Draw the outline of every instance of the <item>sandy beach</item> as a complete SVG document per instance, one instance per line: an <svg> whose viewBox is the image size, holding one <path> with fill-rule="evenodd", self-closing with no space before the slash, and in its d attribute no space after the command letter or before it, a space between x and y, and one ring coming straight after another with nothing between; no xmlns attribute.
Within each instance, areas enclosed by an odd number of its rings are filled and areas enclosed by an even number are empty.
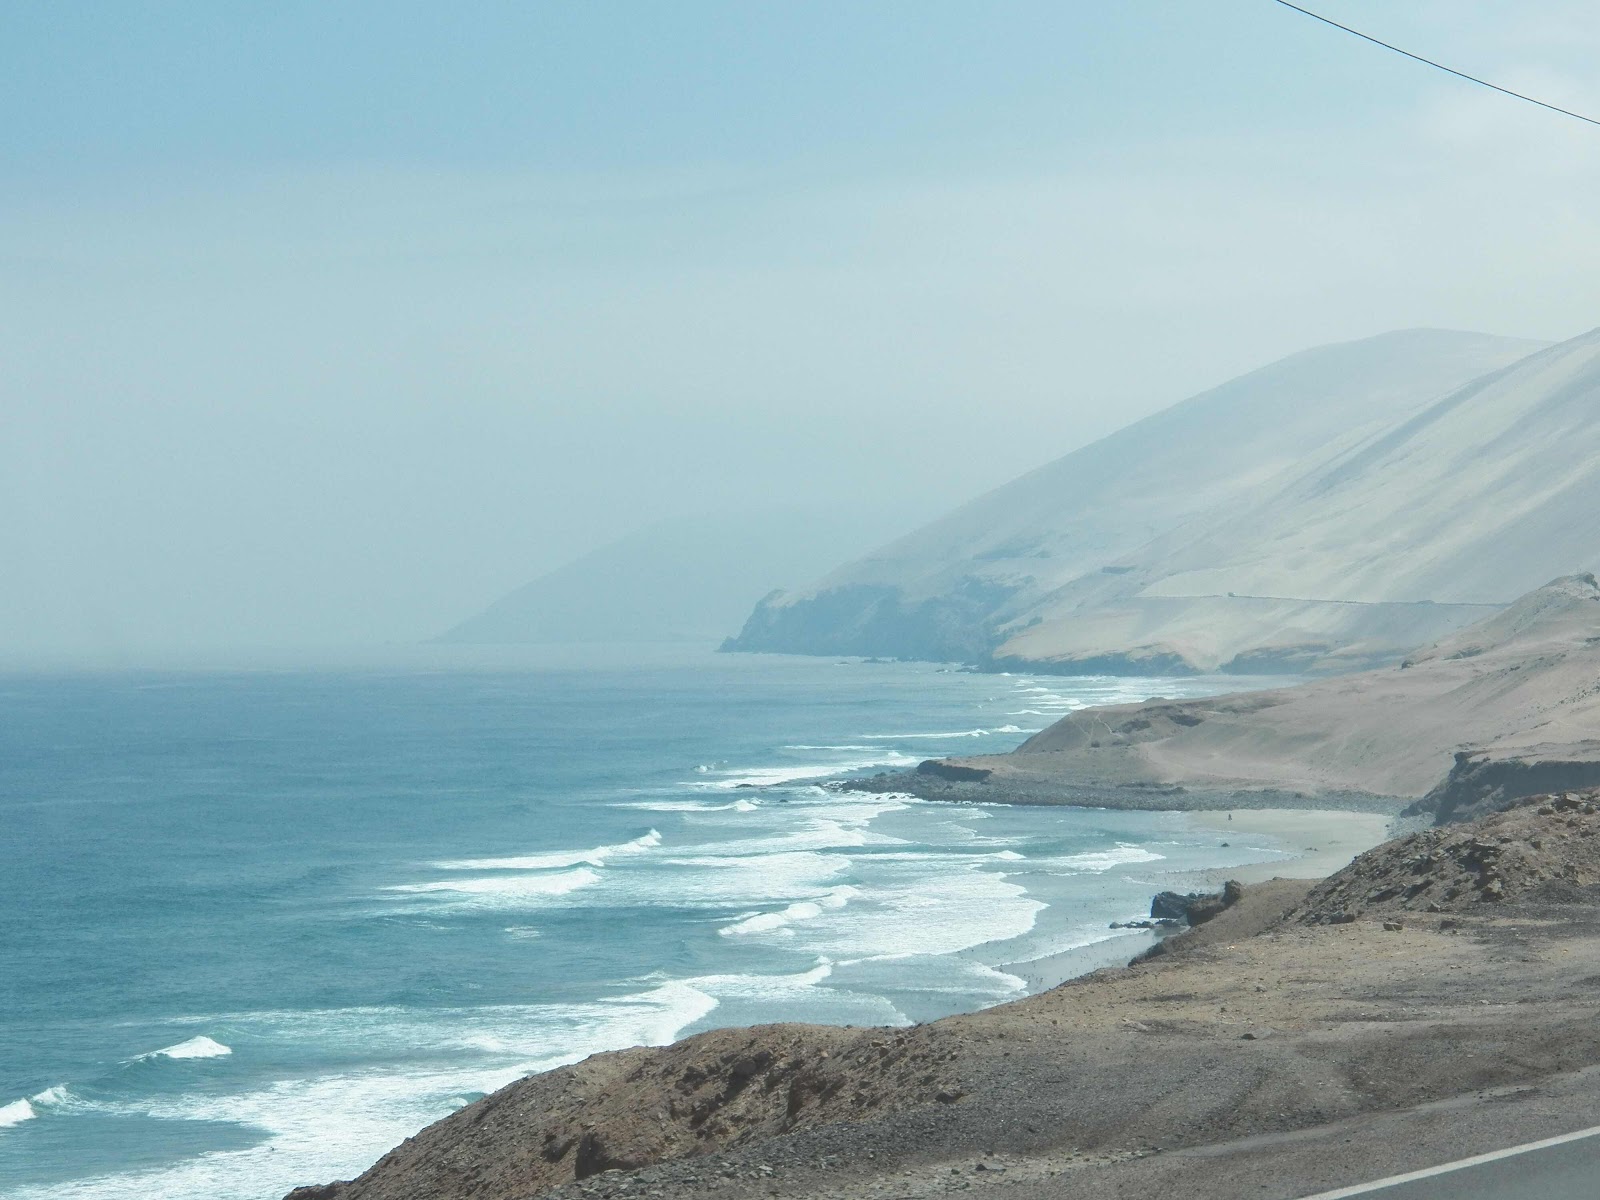
<svg viewBox="0 0 1600 1200"><path fill-rule="evenodd" d="M520 1081L411 1137L355 1182L303 1189L292 1200L517 1200L534 1195L589 1200L647 1194L678 1200L714 1195L846 1200L872 1194L915 1200L979 1188L1015 1200L1150 1200L1179 1191L1198 1200L1287 1200L1554 1132L1592 1119L1553 1108L1509 1134L1507 1106L1482 1100L1558 1091L1589 1112L1600 1111L1600 1082L1584 1083L1600 1056L1593 980L1600 975L1600 793L1542 798L1481 822L1421 832L1372 853L1340 884L1291 879L1248 885L1239 901L1202 926L1164 942L1162 954L1129 967L1102 969L1046 993L905 1029L778 1025L712 1031L664 1047L607 1054ZM1309 873L1317 855L1346 855L1378 831L1371 816L1293 811L1261 815L1250 831L1317 846L1294 866ZM1427 1124L1447 1103L1455 1120Z"/></svg>
<svg viewBox="0 0 1600 1200"><path fill-rule="evenodd" d="M1321 809L1244 809L1227 812L1191 813L1189 819L1198 826L1214 831L1235 833L1243 840L1269 839L1273 844L1267 847L1291 853L1295 857L1205 872L1203 877L1218 884L1226 878L1249 884L1276 878L1293 879L1322 879L1345 866L1357 855L1389 839L1394 817L1379 813Z"/></svg>

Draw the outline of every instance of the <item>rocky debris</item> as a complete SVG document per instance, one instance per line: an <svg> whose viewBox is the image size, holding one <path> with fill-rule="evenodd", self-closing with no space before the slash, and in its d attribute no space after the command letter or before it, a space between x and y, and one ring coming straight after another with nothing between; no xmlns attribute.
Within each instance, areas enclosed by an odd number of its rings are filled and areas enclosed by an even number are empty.
<svg viewBox="0 0 1600 1200"><path fill-rule="evenodd" d="M662 1049L639 1048L592 1056L580 1063L518 1081L436 1123L390 1152L357 1180L291 1192L292 1200L363 1200L460 1195L531 1196L560 1185L740 1147L758 1140L896 1109L959 1105L967 1090L951 1073L952 1054L932 1027L848 1029L820 1026L770 1025L707 1032Z"/></svg>
<svg viewBox="0 0 1600 1200"><path fill-rule="evenodd" d="M1569 791L1521 799L1512 807L1470 823L1432 828L1396 839L1365 853L1312 890L1290 918L1303 924L1348 924L1363 916L1415 912L1460 912L1513 900L1560 903L1591 898L1586 890L1600 886L1600 790ZM1391 917L1384 927L1398 931L1403 924Z"/></svg>
<svg viewBox="0 0 1600 1200"><path fill-rule="evenodd" d="M1151 898L1150 917L1155 920L1186 920L1189 905L1207 897L1208 893L1179 893L1171 891L1162 891Z"/></svg>

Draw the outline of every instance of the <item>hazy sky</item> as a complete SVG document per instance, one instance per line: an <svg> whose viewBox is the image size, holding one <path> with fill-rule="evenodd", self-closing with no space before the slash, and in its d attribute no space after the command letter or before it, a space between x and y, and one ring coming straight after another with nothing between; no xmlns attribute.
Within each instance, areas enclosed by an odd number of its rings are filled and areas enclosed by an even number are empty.
<svg viewBox="0 0 1600 1200"><path fill-rule="evenodd" d="M791 3L223 3L0 5L0 660L64 654L128 661L182 647L328 646L426 638L540 572L661 516L814 503L930 516L1151 410L1300 347L1422 324L1562 339L1600 322L1600 130L1519 104L1369 47L1265 0ZM1328 15L1554 102L1600 114L1600 8L1590 0L1321 0Z"/></svg>

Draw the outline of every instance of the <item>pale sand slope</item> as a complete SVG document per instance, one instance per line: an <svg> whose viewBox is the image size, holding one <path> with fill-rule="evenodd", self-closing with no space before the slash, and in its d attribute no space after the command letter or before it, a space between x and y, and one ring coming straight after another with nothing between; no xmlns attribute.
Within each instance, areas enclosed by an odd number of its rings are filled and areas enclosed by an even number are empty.
<svg viewBox="0 0 1600 1200"><path fill-rule="evenodd" d="M1029 620L1054 592L1132 554L1155 538L1203 516L1270 494L1314 463L1365 444L1472 380L1539 350L1540 343L1455 331L1409 330L1298 353L1146 418L959 508L946 517L836 570L807 589L767 597L732 646L741 650L902 655L927 658L981 658L991 649L1000 626ZM1439 634L1438 624L1399 631L1397 645L1412 646ZM1111 639L1111 649L1132 645L1119 629Z"/></svg>
<svg viewBox="0 0 1600 1200"><path fill-rule="evenodd" d="M1240 841L1263 837L1275 843L1271 848L1292 853L1290 859L1248 864L1206 872L1209 882L1232 879L1251 885L1273 879L1321 879L1345 867L1356 856L1388 840L1393 819L1383 814L1329 809L1241 809L1236 811L1195 813L1189 818L1194 824L1218 832L1236 835Z"/></svg>
<svg viewBox="0 0 1600 1200"><path fill-rule="evenodd" d="M1507 610L1412 655L1402 665L1288 688L1180 702L1159 701L1082 710L1043 730L1009 755L939 761L885 784L933 794L954 791L968 798L1041 800L1054 788L1059 802L1072 802L1074 789L1125 789L1167 784L1213 792L1260 789L1320 794L1351 792L1397 797L1420 797L1447 775L1457 750L1470 747L1505 755L1525 748L1580 743L1600 729L1600 587L1587 575L1559 579L1522 598ZM981 783L947 783L937 775L951 767L989 775ZM1145 795L1140 804L1185 807L1183 796Z"/></svg>
<svg viewBox="0 0 1600 1200"><path fill-rule="evenodd" d="M1600 340L1597 331L1549 348L1480 379L1359 444L1308 457L1301 469L1159 537L1115 564L1117 576L1076 579L1007 627L994 656L1000 661L1067 664L1118 648L1131 655L1184 661L1197 667L1332 669L1374 660L1462 625L1460 605L1505 603L1550 577L1600 563Z"/></svg>
<svg viewBox="0 0 1600 1200"><path fill-rule="evenodd" d="M1446 635L1556 575L1600 567L1600 334L1598 330L1522 357L1417 405L1415 392L1401 395L1387 408L1371 402L1377 377L1349 370L1363 344L1341 348L1348 358L1321 364L1327 379L1347 375L1308 417L1304 364L1294 359L1171 410L969 505L959 513L833 575L804 594L769 598L749 620L737 648L957 656L1003 668L1158 674L1183 670L1324 673L1393 663L1410 647Z"/></svg>

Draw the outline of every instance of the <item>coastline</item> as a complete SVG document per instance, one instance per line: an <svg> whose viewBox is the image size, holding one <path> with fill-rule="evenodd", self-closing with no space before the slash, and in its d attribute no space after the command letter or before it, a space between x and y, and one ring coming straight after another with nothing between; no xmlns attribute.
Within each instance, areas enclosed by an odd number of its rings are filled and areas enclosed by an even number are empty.
<svg viewBox="0 0 1600 1200"><path fill-rule="evenodd" d="M1375 814L1392 817L1417 800L1418 796L1335 789L1303 789L1222 784L1194 785L1065 779L1041 774L995 773L986 778L951 778L926 769L919 768L828 782L826 786L854 791L910 795L922 800L955 803L1004 804L1020 807L1077 807L1132 811L1212 813L1271 810L1313 810Z"/></svg>
<svg viewBox="0 0 1600 1200"><path fill-rule="evenodd" d="M291 1200L519 1200L530 1195L592 1200L638 1195L693 1200L712 1194L826 1200L880 1193L920 1200L984 1185L1027 1200L1070 1193L1090 1200L1184 1194L1215 1200L1247 1194L1282 1200L1361 1182L1379 1161L1389 1175L1464 1156L1503 1132L1507 1110L1493 1099L1574 1087L1586 1067L1592 1084L1577 1089L1586 1105L1600 1112L1600 1041L1586 984L1600 968L1600 883L1575 889L1565 880L1600 877L1600 794L1551 796L1479 822L1423 833L1425 872L1410 840L1372 853L1350 895L1317 892L1306 878L1247 886L1237 901L1154 957L991 1008L904 1028L781 1024L710 1031L660 1048L619 1051L521 1080L405 1140L355 1182L303 1188ZM1379 832L1371 815L1297 811L1214 822L1304 844L1301 858L1272 866L1312 873ZM1427 1145L1411 1119L1448 1108L1452 1125ZM1485 844L1495 847L1499 871L1489 884L1477 872ZM1553 1133L1591 1119L1552 1110ZM1359 1129L1363 1154L1349 1153Z"/></svg>
<svg viewBox="0 0 1600 1200"><path fill-rule="evenodd" d="M1215 891L1232 879L1251 887L1274 880L1319 881L1348 865L1356 856L1394 837L1394 818L1388 814L1342 809L1294 808L1250 808L1225 811L1178 811L1192 825L1212 832L1237 834L1240 838L1271 843L1250 848L1288 855L1234 866L1168 872L1154 890ZM1109 930L1104 938L1033 959L997 964L995 968L1027 981L1031 994L1050 989L1099 970L1126 966L1168 935L1148 930Z"/></svg>
<svg viewBox="0 0 1600 1200"><path fill-rule="evenodd" d="M1281 844L1267 847L1289 853L1292 857L1205 871L1202 876L1217 887L1228 878L1249 885L1273 879L1320 880L1348 865L1356 856L1394 837L1393 815L1354 810L1307 808L1250 808L1221 813L1214 811L1189 813L1190 823L1211 831L1236 833L1243 837L1263 837Z"/></svg>

